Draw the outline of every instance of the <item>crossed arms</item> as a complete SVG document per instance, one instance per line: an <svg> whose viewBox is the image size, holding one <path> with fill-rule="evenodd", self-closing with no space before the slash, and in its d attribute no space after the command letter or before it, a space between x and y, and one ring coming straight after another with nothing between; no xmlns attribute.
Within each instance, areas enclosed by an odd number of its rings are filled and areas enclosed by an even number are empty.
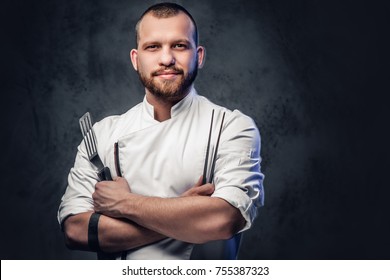
<svg viewBox="0 0 390 280"><path fill-rule="evenodd" d="M69 177L70 183L59 211L59 221L63 223L67 246L74 249L88 250L88 225L92 210L101 214L98 228L99 244L101 249L107 253L125 251L156 242L168 237L178 240L191 243L203 243L214 240L228 239L241 230L249 228L256 215L256 208L263 204L263 175L260 171L260 135L252 120L238 112L234 112L227 119L222 141L219 150L218 167L215 172L216 188L211 184L202 185L201 180L179 197L167 198L143 196L132 192L128 182L123 178L119 177L112 181L104 181L96 183L94 170L90 168L90 164L85 154L81 149L76 160L75 167ZM79 214L65 217L72 214L72 210Z"/></svg>
<svg viewBox="0 0 390 280"><path fill-rule="evenodd" d="M244 227L245 221L239 210L220 198L210 196L214 191L214 186L210 184L201 185L201 179L194 186L179 197L171 198L148 197L132 193L130 187L124 178L118 177L111 181L103 181L97 183L92 197L94 202L94 211L102 214L98 228L99 241L101 249L106 252L118 252L132 249L158 241L168 237L191 243L203 243L214 240L228 239ZM67 246L73 249L88 250L88 221L93 212L85 212L67 218L64 223L65 238Z"/></svg>

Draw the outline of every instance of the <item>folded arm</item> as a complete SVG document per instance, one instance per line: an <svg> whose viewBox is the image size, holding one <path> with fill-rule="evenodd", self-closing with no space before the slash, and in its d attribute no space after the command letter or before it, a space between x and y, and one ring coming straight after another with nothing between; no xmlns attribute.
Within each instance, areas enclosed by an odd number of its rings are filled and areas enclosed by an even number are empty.
<svg viewBox="0 0 390 280"><path fill-rule="evenodd" d="M132 249L159 241L167 237L166 235L156 232L155 230L149 229L128 219L110 217L102 213L100 218L98 227L99 243L102 251L110 253L123 251ZM68 247L72 249L85 250L89 250L88 243L88 225L90 217L93 212L86 212L71 216L65 220L64 224L65 240ZM194 186L181 195L187 197L208 196L212 194L214 190L213 185L205 185L201 186L200 181ZM129 188L125 179L121 178L117 178L115 183L111 181L111 187L114 187L112 197L117 200L123 197L123 193L128 194ZM97 189L102 186L108 182L102 182L97 185Z"/></svg>
<svg viewBox="0 0 390 280"><path fill-rule="evenodd" d="M131 193L123 178L120 178L115 181L107 181L101 182L96 185L96 189L93 195L95 211L111 217L124 219L135 222L135 223L161 235L192 243L202 243L214 240L228 239L244 227L245 221L239 210L220 198L213 197L202 195L183 196L175 198L170 198L148 197ZM211 188L212 185L207 184L200 187Z"/></svg>
<svg viewBox="0 0 390 280"><path fill-rule="evenodd" d="M130 193L123 207L127 210L122 216L135 222L161 234L180 240L192 243L203 243L214 240L228 239L244 227L245 221L238 209L235 208L221 198L205 197L164 198L150 197L144 197Z"/></svg>
<svg viewBox="0 0 390 280"><path fill-rule="evenodd" d="M123 220L101 215L99 221L98 230L99 242L101 250L109 253L114 252L118 252L131 249L158 241L167 237L138 225L128 220ZM84 250L89 250L88 243L88 224L92 212L85 212L67 218L64 223L64 228L66 245L71 249Z"/></svg>

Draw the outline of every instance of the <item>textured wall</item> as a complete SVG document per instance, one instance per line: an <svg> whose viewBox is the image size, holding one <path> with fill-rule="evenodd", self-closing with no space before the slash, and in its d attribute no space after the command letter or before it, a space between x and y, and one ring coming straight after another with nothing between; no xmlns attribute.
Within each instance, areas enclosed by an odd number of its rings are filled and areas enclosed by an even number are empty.
<svg viewBox="0 0 390 280"><path fill-rule="evenodd" d="M387 174L388 150L377 148L386 143L382 134L385 103L377 99L383 90L374 79L382 79L378 53L382 34L377 28L389 24L380 7L360 1L287 1L210 1L178 1L186 6L198 22L201 42L207 49L206 65L199 73L196 85L198 92L217 103L232 109L239 109L254 119L261 131L262 141L263 170L265 174L266 205L261 209L253 228L244 235L240 259L373 259L390 257L390 229L386 199L389 192L381 174ZM128 58L128 53L134 45L133 27L138 17L153 1L51 1L47 0L25 1L5 1L0 13L2 32L1 58L2 132L1 143L4 148L0 163L4 173L0 189L1 205L0 257L16 259L64 259L94 258L95 254L66 250L56 218L56 212L66 185L67 174L73 163L76 148L81 139L77 118L89 110L97 121L108 115L122 113L143 99L143 90Z"/></svg>

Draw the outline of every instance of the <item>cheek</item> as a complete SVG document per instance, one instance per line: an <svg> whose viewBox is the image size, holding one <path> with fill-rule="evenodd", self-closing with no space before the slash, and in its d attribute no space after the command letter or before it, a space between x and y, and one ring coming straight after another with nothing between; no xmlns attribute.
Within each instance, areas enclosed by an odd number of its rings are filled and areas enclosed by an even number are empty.
<svg viewBox="0 0 390 280"><path fill-rule="evenodd" d="M148 56L148 57L143 56L139 56L137 62L138 66L138 70L144 73L146 73L148 74L154 70L153 65L154 67L153 61L153 57Z"/></svg>
<svg viewBox="0 0 390 280"><path fill-rule="evenodd" d="M182 57L181 57L180 61L183 63L180 66L185 69L185 71L189 72L194 69L197 63L197 59L196 54L192 54L190 55L186 55Z"/></svg>

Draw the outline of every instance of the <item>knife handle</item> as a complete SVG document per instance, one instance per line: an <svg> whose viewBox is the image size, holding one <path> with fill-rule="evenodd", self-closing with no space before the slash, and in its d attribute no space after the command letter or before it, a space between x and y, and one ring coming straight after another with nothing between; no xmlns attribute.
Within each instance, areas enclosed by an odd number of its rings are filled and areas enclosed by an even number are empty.
<svg viewBox="0 0 390 280"><path fill-rule="evenodd" d="M104 167L103 169L98 172L98 177L99 177L101 181L112 181L113 179L112 180L110 169L108 167Z"/></svg>

